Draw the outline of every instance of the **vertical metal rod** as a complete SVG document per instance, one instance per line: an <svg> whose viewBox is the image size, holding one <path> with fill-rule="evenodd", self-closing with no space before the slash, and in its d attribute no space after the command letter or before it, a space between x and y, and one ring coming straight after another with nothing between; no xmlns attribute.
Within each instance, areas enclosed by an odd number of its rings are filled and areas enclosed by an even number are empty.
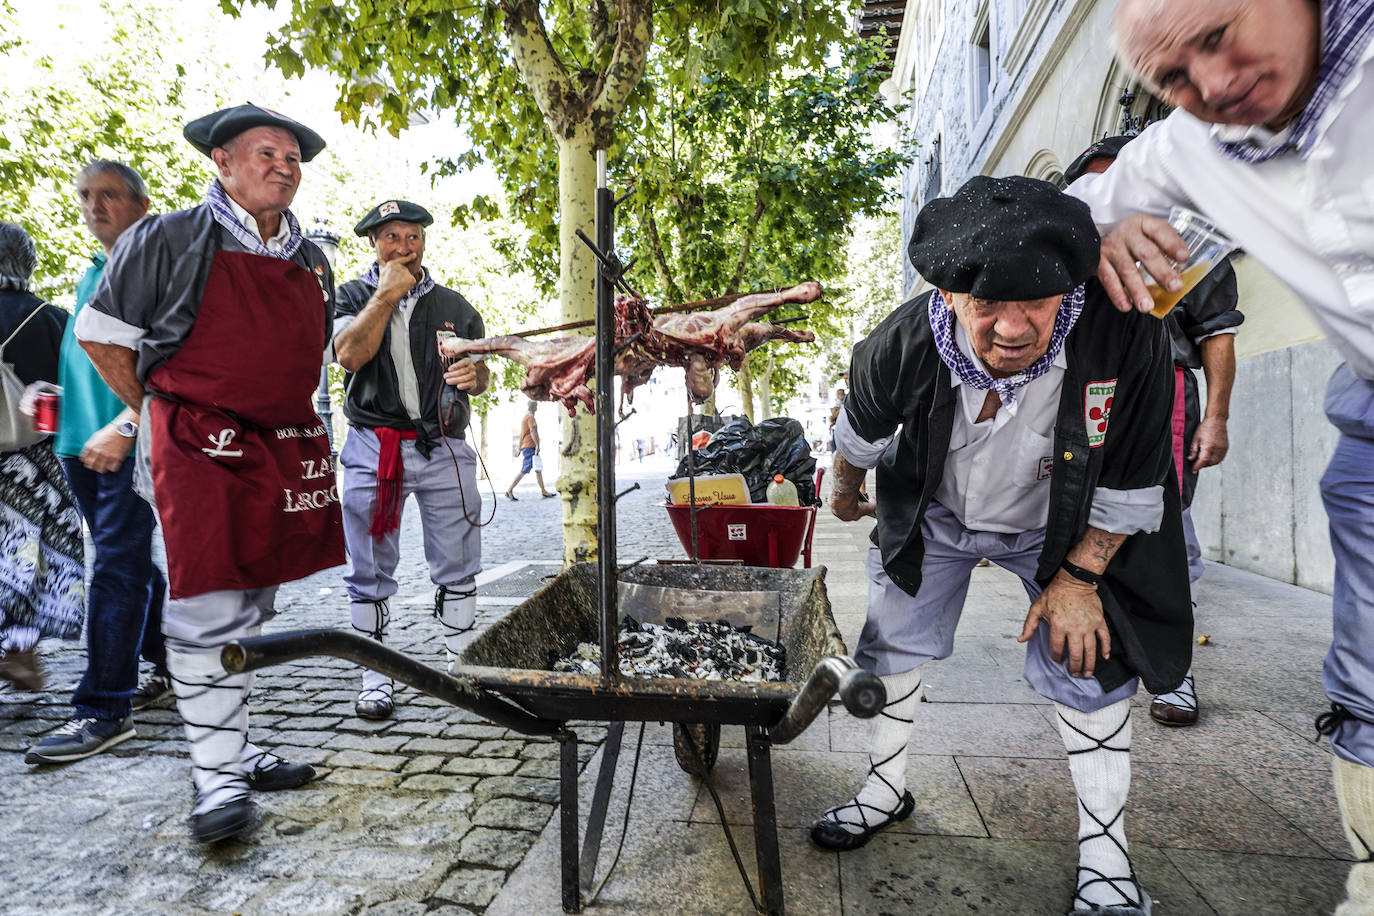
<svg viewBox="0 0 1374 916"><path fill-rule="evenodd" d="M687 415L686 419L688 473L689 485L689 513L691 548L690 553L690 559L694 562L700 563L698 539L698 510L695 498L695 477L693 413L693 404L690 390L687 394Z"/></svg>
<svg viewBox="0 0 1374 916"><path fill-rule="evenodd" d="M784 906L779 844L778 842L773 777L770 758L770 739L756 726L748 726L746 730L747 752L754 820L757 865L763 912L771 916L783 916Z"/></svg>
<svg viewBox="0 0 1374 916"><path fill-rule="evenodd" d="M613 278L607 276L607 266L601 263L596 274L596 349L595 372L596 383L597 483L599 582L599 600L602 616L601 646L602 654L601 684L609 686L619 678L618 651L618 620L616 573L617 556L615 516L613 380L614 376L615 332ZM606 186L606 150L597 150L598 186L595 199L595 242L602 255L612 255L614 247L613 207L615 197Z"/></svg>
<svg viewBox="0 0 1374 916"><path fill-rule="evenodd" d="M581 887L585 893L590 894L593 886L606 818L625 727L625 721L608 722L606 738L602 746L602 759L589 812L589 817L581 855Z"/></svg>
<svg viewBox="0 0 1374 916"><path fill-rule="evenodd" d="M560 750L560 825L562 908L565 913L576 913L582 910L580 895L578 841L578 778L577 739L575 733L568 729L559 734Z"/></svg>
<svg viewBox="0 0 1374 916"><path fill-rule="evenodd" d="M331 455L337 456L338 451L334 443L332 423L332 405L329 385L328 366L321 368L320 382L317 389L316 402L317 413L323 422L330 445Z"/></svg>

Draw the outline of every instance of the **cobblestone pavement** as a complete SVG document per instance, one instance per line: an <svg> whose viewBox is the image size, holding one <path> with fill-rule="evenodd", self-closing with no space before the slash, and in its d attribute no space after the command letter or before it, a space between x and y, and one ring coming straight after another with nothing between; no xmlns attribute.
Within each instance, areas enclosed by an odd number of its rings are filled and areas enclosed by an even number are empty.
<svg viewBox="0 0 1374 916"><path fill-rule="evenodd" d="M50 687L37 695L0 688L0 778L5 788L0 811L0 876L6 913L482 913L553 814L558 788L556 742L522 736L407 688L399 689L397 715L384 723L361 720L351 710L359 683L358 667L342 660L310 659L259 674L252 701L250 738L290 759L315 764L320 778L300 790L259 796L260 823L246 839L203 850L191 841L187 821L192 793L181 719L171 707L136 713L138 736L105 753L67 766L31 767L22 762L24 749L70 717L70 693L85 667L82 643L43 643ZM484 573L479 582L479 623L487 626L558 568L561 554L560 501L540 498L531 481L512 503L496 492L496 518L484 532ZM416 513L411 502L403 525L399 591L393 605L394 646L422 661L441 667L442 648ZM619 467L617 485L642 484L622 500L618 514L620 560L684 556L660 505L669 463L652 459ZM347 625L347 598L337 569L282 587L269 631ZM577 727L584 765L602 738L599 726ZM484 510L491 511L491 493L483 480Z"/></svg>

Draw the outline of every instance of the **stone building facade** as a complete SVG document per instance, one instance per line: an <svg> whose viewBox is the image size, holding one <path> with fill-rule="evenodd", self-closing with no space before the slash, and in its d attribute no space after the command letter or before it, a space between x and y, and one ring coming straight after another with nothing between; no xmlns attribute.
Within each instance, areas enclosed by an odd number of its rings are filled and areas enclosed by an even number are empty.
<svg viewBox="0 0 1374 916"><path fill-rule="evenodd" d="M1116 60L1110 37L1113 0L908 0L885 94L894 102L906 103L899 130L919 147L903 178L903 249L918 209L928 199L950 193L972 175L1025 175L1062 183L1063 170L1083 148L1102 136L1121 132L1122 118L1159 116L1159 106ZM1292 294L1257 263L1241 255L1236 264L1246 321L1237 338L1238 369L1230 420L1231 452L1224 463L1203 473L1193 512L1205 554L1211 559L1312 588L1330 591L1332 560L1316 484L1336 439L1321 410L1325 381L1340 360ZM923 283L907 262L904 279L908 296L920 290ZM1119 101L1129 91L1133 97L1125 108Z"/></svg>

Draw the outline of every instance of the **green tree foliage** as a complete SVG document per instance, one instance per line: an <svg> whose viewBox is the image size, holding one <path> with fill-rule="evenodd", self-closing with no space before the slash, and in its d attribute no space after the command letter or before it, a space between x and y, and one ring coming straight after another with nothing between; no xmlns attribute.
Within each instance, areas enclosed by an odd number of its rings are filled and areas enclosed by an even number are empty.
<svg viewBox="0 0 1374 916"><path fill-rule="evenodd" d="M739 136L755 143L751 192L767 211L816 203L798 190L802 176L827 176L824 167L800 164L833 141L820 133L826 113L807 109L806 92L842 105L843 89L828 84L830 55L854 42L850 27L854 1L820 5L806 0L629 0L558 3L533 0L486 0L458 6L439 0L291 0L288 22L270 43L266 58L290 77L319 67L340 79L337 107L345 119L401 133L416 113L437 111L453 117L471 145L434 165L440 177L490 162L501 177L509 212L529 233L512 244L511 253L558 291L565 321L592 317L593 261L572 234L592 230L593 150L609 150L610 184L619 191L637 182L650 153L634 150L659 141L652 126L683 119L682 108L697 107L704 130L740 116ZM595 551L594 463L586 417L565 424L563 473L565 558L590 559ZM750 267L786 249L793 265L803 260L796 247L814 255L817 269L803 273L819 279L829 237L783 239L769 228L724 263L743 267L719 279L755 280ZM852 214L854 187L830 171L822 192L843 225ZM453 210L457 223L493 215L494 202L482 197ZM772 83L800 80L778 96L785 110L764 115ZM220 0L231 16L252 5L277 8L277 0ZM786 131L774 136L772 126L791 121L794 161L785 161ZM702 217L726 221L752 217L754 208ZM726 166L717 182L741 170ZM781 212L778 225L798 216Z"/></svg>
<svg viewBox="0 0 1374 916"><path fill-rule="evenodd" d="M386 4L363 0L292 0L289 24L270 41L266 58L290 77L317 66L340 78L337 108L347 120L400 134L415 112L437 111L456 120L471 146L435 161L436 174L449 175L489 162L501 177L509 214L529 231L509 248L541 277L549 293L557 287L559 256L558 138L571 130L570 121L588 113L590 92L609 77L616 37L629 11L652 12L653 78L633 91L619 117L633 132L662 117L657 98L695 86L708 73L743 82L766 78L782 59L799 70L824 70L833 45L853 41L848 22L852 3L818 4L797 0L690 0L656 5L646 0L583 3L479 2L458 6L439 0L400 0ZM546 118L536 94L563 90L535 83L517 67L512 28L546 33L557 67L581 95L566 99L562 114ZM641 142L602 119L595 124L598 144L609 147L613 182L626 177L620 162L627 146ZM482 196L454 211L457 222L494 216L496 201ZM230 15L251 4L277 7L277 0L220 0Z"/></svg>
<svg viewBox="0 0 1374 916"><path fill-rule="evenodd" d="M849 257L848 242L856 220L878 215L892 198L892 180L903 159L900 151L875 145L872 131L892 117L877 89L883 77L874 47L852 40L834 48L835 64L803 71L777 62L745 81L710 72L689 83L655 69L650 78L654 86L666 86L626 144L623 166L633 190L627 201L627 238L639 260L634 276L641 286L658 289L670 301L696 300L748 290L788 286L809 279L821 280L828 290L826 300L806 308L808 326L822 342L844 337L846 319L844 279ZM745 412L766 414L795 393L815 355L814 347L776 343L752 354L736 378ZM795 307L774 312L774 317L794 316L803 310Z"/></svg>
<svg viewBox="0 0 1374 916"><path fill-rule="evenodd" d="M0 110L0 215L24 226L34 238L40 254L34 285L39 294L53 298L68 297L94 246L82 223L74 194L73 175L92 158L113 158L128 162L144 176L155 210L183 207L199 198L208 174L195 151L182 140L184 65L167 60L165 49L177 47L166 15L156 7L102 4L98 11L110 24L98 47L83 47L79 53L52 54L26 47L18 10L7 0L0 7L0 49L6 58L5 101Z"/></svg>

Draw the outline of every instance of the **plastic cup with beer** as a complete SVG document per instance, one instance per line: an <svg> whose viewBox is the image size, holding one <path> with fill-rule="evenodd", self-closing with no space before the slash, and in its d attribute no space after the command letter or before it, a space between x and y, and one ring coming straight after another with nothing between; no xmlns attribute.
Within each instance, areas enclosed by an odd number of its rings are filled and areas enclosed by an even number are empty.
<svg viewBox="0 0 1374 916"><path fill-rule="evenodd" d="M1169 223L1181 236L1189 251L1188 261L1176 266L1182 280L1182 287L1176 291L1170 291L1159 285L1143 266L1138 265L1155 304L1150 314L1162 320L1190 290L1221 261L1237 248L1236 244L1203 216L1187 208L1173 207L1170 212Z"/></svg>

